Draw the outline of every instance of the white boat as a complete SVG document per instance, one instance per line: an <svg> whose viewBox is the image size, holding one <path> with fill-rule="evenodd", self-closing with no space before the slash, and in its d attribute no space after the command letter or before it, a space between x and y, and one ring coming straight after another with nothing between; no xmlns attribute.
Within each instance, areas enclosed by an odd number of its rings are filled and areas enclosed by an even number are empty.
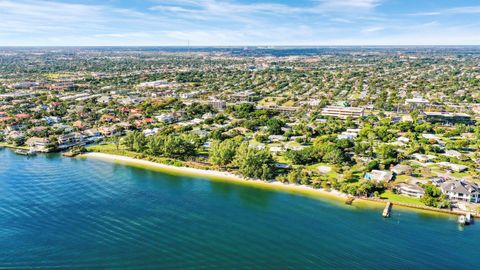
<svg viewBox="0 0 480 270"><path fill-rule="evenodd" d="M462 215L458 217L458 220L459 224L464 225L468 225L472 223L472 215L469 213L465 214L467 215Z"/></svg>
<svg viewBox="0 0 480 270"><path fill-rule="evenodd" d="M466 224L466 217L464 215L460 215L458 218L458 220L459 224L464 225Z"/></svg>
<svg viewBox="0 0 480 270"><path fill-rule="evenodd" d="M16 152L17 154L22 155L31 156L36 154L36 151L32 149L19 149L15 150L15 154Z"/></svg>
<svg viewBox="0 0 480 270"><path fill-rule="evenodd" d="M472 215L469 213L467 213L465 217L465 221L467 225L472 223Z"/></svg>

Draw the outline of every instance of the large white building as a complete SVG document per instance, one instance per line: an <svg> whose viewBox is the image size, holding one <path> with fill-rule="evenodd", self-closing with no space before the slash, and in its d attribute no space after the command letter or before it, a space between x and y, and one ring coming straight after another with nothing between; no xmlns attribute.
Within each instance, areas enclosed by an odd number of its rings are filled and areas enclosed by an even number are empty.
<svg viewBox="0 0 480 270"><path fill-rule="evenodd" d="M440 188L443 194L447 195L448 199L454 200L470 202L475 203L480 203L480 187L476 183L465 180L454 180L448 181L442 184L441 184Z"/></svg>
<svg viewBox="0 0 480 270"><path fill-rule="evenodd" d="M332 106L328 106L324 108L323 109L321 113L322 116L333 117L344 119L351 117L352 118L358 118L363 117L364 113L364 108L356 107L352 107Z"/></svg>

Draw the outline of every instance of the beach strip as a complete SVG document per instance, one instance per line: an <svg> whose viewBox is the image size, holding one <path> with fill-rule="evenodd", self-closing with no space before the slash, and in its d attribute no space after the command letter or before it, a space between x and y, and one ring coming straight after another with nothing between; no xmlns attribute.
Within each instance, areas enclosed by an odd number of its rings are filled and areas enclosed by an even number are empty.
<svg viewBox="0 0 480 270"><path fill-rule="evenodd" d="M327 199L334 202L339 206L343 208L347 208L352 206L344 204L349 196L346 194L336 190L327 191L323 189L315 189L309 186L303 185L283 183L276 181L267 181L247 179L232 173L213 170L209 170L186 167L181 167L154 162L125 156L93 152L89 152L78 156L80 158L94 159L156 171L173 175L199 177L202 179L221 182L225 182L258 188L278 191L292 194L305 196L310 198L319 199ZM445 216L458 215L459 213L452 212L446 213L446 211L429 207L413 207L408 205L404 205L393 202L396 207L402 209L437 216ZM357 198L353 202L353 206L372 208L381 210L388 201L384 200L376 200Z"/></svg>
<svg viewBox="0 0 480 270"><path fill-rule="evenodd" d="M213 170L208 170L186 167L180 167L129 157L102 153L90 152L77 156L81 158L87 158L101 160L143 168L176 175L194 176L216 181L228 182L266 189L272 189L285 192L305 195L311 197L320 197L334 199L340 202L345 202L349 195L334 190L330 191L326 191L322 189L315 189L309 186L303 185L282 183L277 181L267 181L247 179L232 173Z"/></svg>

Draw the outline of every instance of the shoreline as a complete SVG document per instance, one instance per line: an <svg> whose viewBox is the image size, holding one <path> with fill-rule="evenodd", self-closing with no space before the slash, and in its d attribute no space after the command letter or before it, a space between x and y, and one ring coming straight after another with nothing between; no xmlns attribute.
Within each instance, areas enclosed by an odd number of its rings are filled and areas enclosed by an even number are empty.
<svg viewBox="0 0 480 270"><path fill-rule="evenodd" d="M120 164L176 175L201 177L207 180L224 182L264 189L278 191L296 195L300 195L316 199L325 199L331 201L336 202L338 206L347 207L354 206L375 208L381 210L389 200L382 200L366 198L355 198L352 205L345 204L349 195L336 190L326 191L322 189L315 189L309 186L294 184L287 184L275 181L267 181L247 179L232 173L213 170L209 170L186 167L179 167L130 157L118 155L95 152L89 152L77 156L80 158L100 160ZM415 212L437 216L446 216L448 217L457 216L465 213L457 211L451 211L444 209L438 209L425 206L413 206L397 202L389 201L397 208Z"/></svg>
<svg viewBox="0 0 480 270"><path fill-rule="evenodd" d="M179 167L130 157L96 152L85 153L77 156L80 158L88 158L112 162L115 163L138 167L176 175L193 176L205 178L209 180L233 183L266 189L283 191L294 194L310 195L312 197L318 197L335 199L336 201L344 203L348 197L348 195L337 191L327 191L320 189L315 189L311 187L303 185L286 184L275 181L267 181L248 179L232 173L213 170L209 170L186 167Z"/></svg>

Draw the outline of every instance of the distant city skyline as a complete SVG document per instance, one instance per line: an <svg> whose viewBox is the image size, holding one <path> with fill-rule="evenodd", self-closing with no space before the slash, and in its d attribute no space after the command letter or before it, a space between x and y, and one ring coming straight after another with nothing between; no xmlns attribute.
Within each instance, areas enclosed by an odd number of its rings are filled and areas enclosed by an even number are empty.
<svg viewBox="0 0 480 270"><path fill-rule="evenodd" d="M192 46L279 46L294 45L298 46L371 45L480 45L480 2L471 0L461 0L457 1L435 0L416 1L410 0L290 0L267 1L241 0L222 1L218 0L156 0L138 1L116 0L53 1L41 0L0 0L0 46L187 46L188 42Z"/></svg>

